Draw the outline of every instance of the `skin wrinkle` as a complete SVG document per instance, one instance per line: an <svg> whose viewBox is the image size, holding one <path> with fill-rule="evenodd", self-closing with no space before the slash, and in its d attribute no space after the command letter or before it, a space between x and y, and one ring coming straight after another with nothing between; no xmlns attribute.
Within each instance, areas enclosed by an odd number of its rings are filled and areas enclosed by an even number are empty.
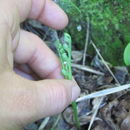
<svg viewBox="0 0 130 130"><path fill-rule="evenodd" d="M36 47L33 51L32 55L31 55L30 59L27 60L27 63L30 65L34 64L34 63L38 61L36 61L37 59L38 48Z"/></svg>
<svg viewBox="0 0 130 130"><path fill-rule="evenodd" d="M19 75L27 79L32 80L36 80L36 78L34 78L35 74L29 74L24 72L17 68L14 68L14 72Z"/></svg>
<svg viewBox="0 0 130 130"><path fill-rule="evenodd" d="M4 44L8 44L7 47L7 60L11 70L13 69L13 52L11 51L12 49L12 43L11 42L12 38L9 32L9 37L8 41Z"/></svg>
<svg viewBox="0 0 130 130"><path fill-rule="evenodd" d="M19 11L17 7L14 7L15 12L14 10L15 13L16 11L16 14L12 16L12 25L10 25L10 28L12 39L14 39L17 33L17 29L18 31L19 29L18 30L20 21L19 19L20 19L19 15ZM17 43L18 45L18 40ZM14 23L14 21L15 21L15 22Z"/></svg>
<svg viewBox="0 0 130 130"><path fill-rule="evenodd" d="M10 50L11 46L10 39L11 41L10 31L9 33L10 29L9 31L8 26L5 21L5 24L3 21L3 25L1 22L0 31L0 40L1 38L0 43L0 60L1 58L0 63L0 69L1 73L5 71L7 68L7 70L11 70L12 66L12 52Z"/></svg>
<svg viewBox="0 0 130 130"><path fill-rule="evenodd" d="M58 110L60 113L62 111L60 106L65 107L67 103L67 101L62 99L66 99L66 93L65 95L64 91L67 91L62 87L60 92L56 91L54 87L53 86L51 87L52 91L49 92L52 92L48 94L51 95L49 97L52 97L50 101L50 105L51 104L54 102L58 102L59 100L59 105L56 104L54 107L54 108L52 112L52 113L56 110ZM55 97L55 101L53 98L53 94ZM60 97L60 101L59 99ZM57 84L57 86L58 86L58 85ZM49 99L50 98L48 98L48 99Z"/></svg>
<svg viewBox="0 0 130 130"><path fill-rule="evenodd" d="M57 91L53 88L54 90L52 91L56 91L57 100L56 102L58 102L58 100L60 105L56 106L56 110L60 111L61 113L62 111L60 107L61 105L64 109L68 104L69 106L68 102L71 102L71 94L70 92L68 96L67 93L68 92L69 92L67 87L64 86L65 85L61 83L59 79L59 83L58 81L59 85L60 88L62 85L61 91L59 92ZM66 92L66 93L63 92L67 91ZM58 84L57 85L58 87ZM52 93L52 95L53 95L53 94ZM59 96L59 94L60 94L60 95ZM60 97L60 100L59 99ZM53 98L53 100L54 100L54 99ZM63 99L64 99L64 100L63 101ZM52 101L52 103L53 103L53 102Z"/></svg>
<svg viewBox="0 0 130 130"><path fill-rule="evenodd" d="M12 47L12 50L13 54L14 54L19 45L20 37L20 28L19 28L16 33L15 37L12 39L12 45L13 43Z"/></svg>
<svg viewBox="0 0 130 130"><path fill-rule="evenodd" d="M5 4L7 3L3 3L4 8L6 9L4 13L2 10L0 10L1 14L0 13L1 16L0 21L4 21L4 24L5 22L8 26L11 33L12 39L15 37L17 29L19 26L20 21L19 20L19 13L18 9L17 9L15 4L11 3L12 4L7 6L9 6L8 8ZM11 10L13 12L13 16L11 12ZM13 4L13 8L11 8L12 6ZM0 6L2 6L1 4Z"/></svg>
<svg viewBox="0 0 130 130"><path fill-rule="evenodd" d="M29 64L21 64L23 65L19 64L15 64L15 68L19 69L18 70L22 71L27 74L31 74L30 75L34 73L32 69L27 65Z"/></svg>
<svg viewBox="0 0 130 130"><path fill-rule="evenodd" d="M70 104L71 100L71 96L72 96L70 91L69 91L71 88L64 86L60 80L57 80L57 82L53 83L53 80L45 80L44 84L45 82L45 85L48 81L49 82L48 85L42 88L41 86L37 87L35 88L37 88L37 92L39 97L40 102L42 102L41 107L38 106L39 110L40 109L39 111L41 111L41 109L44 110L44 115L46 116L53 115L53 114L56 110L58 113L64 110L60 108L65 108L66 106ZM45 91L48 90L48 93L45 93L45 94L44 98L41 98L42 94L40 94L44 91ZM46 109L43 108L44 104L47 100L48 104L46 107ZM51 109L50 113L47 113L48 108L49 109ZM56 104L50 108L51 104L55 104L54 103ZM60 86L60 90L58 89ZM55 103L58 102L58 104ZM51 92L50 90L51 88ZM55 114L57 114L56 112ZM52 87L49 87L50 86Z"/></svg>
<svg viewBox="0 0 130 130"><path fill-rule="evenodd" d="M14 3L12 10L11 8L12 12L14 12L14 14L13 16L9 10L11 6L11 5L7 8L6 6L6 10L4 13L1 9L0 13L1 12L0 16L1 14L0 22L3 21L3 23L7 25L10 31L9 31L12 38L13 39L17 39L15 41L15 45L14 43L12 47L12 51L13 53L16 48L17 48L19 41L18 43L18 38L20 37L16 38L16 35L18 31L16 31L20 29L18 29L19 27L19 23L20 23L19 19L19 15L18 10L15 5ZM3 6L5 6L4 4Z"/></svg>

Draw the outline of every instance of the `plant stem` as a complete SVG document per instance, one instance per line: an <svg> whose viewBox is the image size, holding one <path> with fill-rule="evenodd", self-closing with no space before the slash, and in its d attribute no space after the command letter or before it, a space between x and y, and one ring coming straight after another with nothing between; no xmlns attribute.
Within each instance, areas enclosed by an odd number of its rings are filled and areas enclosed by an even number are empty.
<svg viewBox="0 0 130 130"><path fill-rule="evenodd" d="M58 38L56 31L55 33L57 38L56 41L57 48L61 62L62 66L62 74L64 77L64 78L68 80L72 80L72 75L71 60L71 38L69 34L65 33L64 36L64 38L63 45ZM81 130L80 129L80 123L78 117L77 105L75 101L73 103L72 101L72 106L74 115L73 116L74 124L76 125L77 129Z"/></svg>
<svg viewBox="0 0 130 130"><path fill-rule="evenodd" d="M72 105L74 116L74 120L75 124L78 129L79 130L80 130L80 123L78 117L77 105L75 101L73 103L72 101Z"/></svg>

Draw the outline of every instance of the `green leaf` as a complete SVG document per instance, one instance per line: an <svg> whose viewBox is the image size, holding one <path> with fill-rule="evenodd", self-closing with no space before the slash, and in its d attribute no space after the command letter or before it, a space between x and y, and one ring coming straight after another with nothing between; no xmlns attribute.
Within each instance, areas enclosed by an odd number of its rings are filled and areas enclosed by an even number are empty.
<svg viewBox="0 0 130 130"><path fill-rule="evenodd" d="M124 61L126 65L130 65L130 42L126 47L124 53Z"/></svg>

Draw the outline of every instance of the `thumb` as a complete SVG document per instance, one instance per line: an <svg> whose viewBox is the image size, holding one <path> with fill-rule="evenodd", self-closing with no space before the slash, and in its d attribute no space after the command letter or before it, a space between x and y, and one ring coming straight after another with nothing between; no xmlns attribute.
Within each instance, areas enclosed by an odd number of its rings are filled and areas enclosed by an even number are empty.
<svg viewBox="0 0 130 130"><path fill-rule="evenodd" d="M35 96L32 97L36 97L33 99L34 104L32 108L30 109L29 110L28 115L31 115L33 116L27 119L32 119L25 122L30 122L28 123L35 121L44 117L50 116L62 112L65 108L66 107L79 96L80 92L80 90L76 82L67 80L45 80L43 81L39 81L35 82L36 87L35 88ZM35 112L35 115L32 115L32 112L34 114ZM25 102L27 101L26 99ZM34 95L34 92L33 93Z"/></svg>

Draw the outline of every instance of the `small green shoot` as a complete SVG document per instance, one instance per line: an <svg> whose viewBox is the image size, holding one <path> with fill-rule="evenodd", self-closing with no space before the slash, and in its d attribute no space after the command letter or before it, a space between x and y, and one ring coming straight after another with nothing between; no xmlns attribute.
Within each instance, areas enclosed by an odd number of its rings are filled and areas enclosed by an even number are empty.
<svg viewBox="0 0 130 130"><path fill-rule="evenodd" d="M68 33L64 33L63 43L61 43L59 39L57 39L56 44L60 60L61 60L62 68L62 75L63 75L65 79L70 80L72 80L72 76L71 61L71 44L72 40L71 42L71 37ZM72 102L72 106L74 114L74 121L77 128L80 129L80 123L78 119L77 105L76 102Z"/></svg>

